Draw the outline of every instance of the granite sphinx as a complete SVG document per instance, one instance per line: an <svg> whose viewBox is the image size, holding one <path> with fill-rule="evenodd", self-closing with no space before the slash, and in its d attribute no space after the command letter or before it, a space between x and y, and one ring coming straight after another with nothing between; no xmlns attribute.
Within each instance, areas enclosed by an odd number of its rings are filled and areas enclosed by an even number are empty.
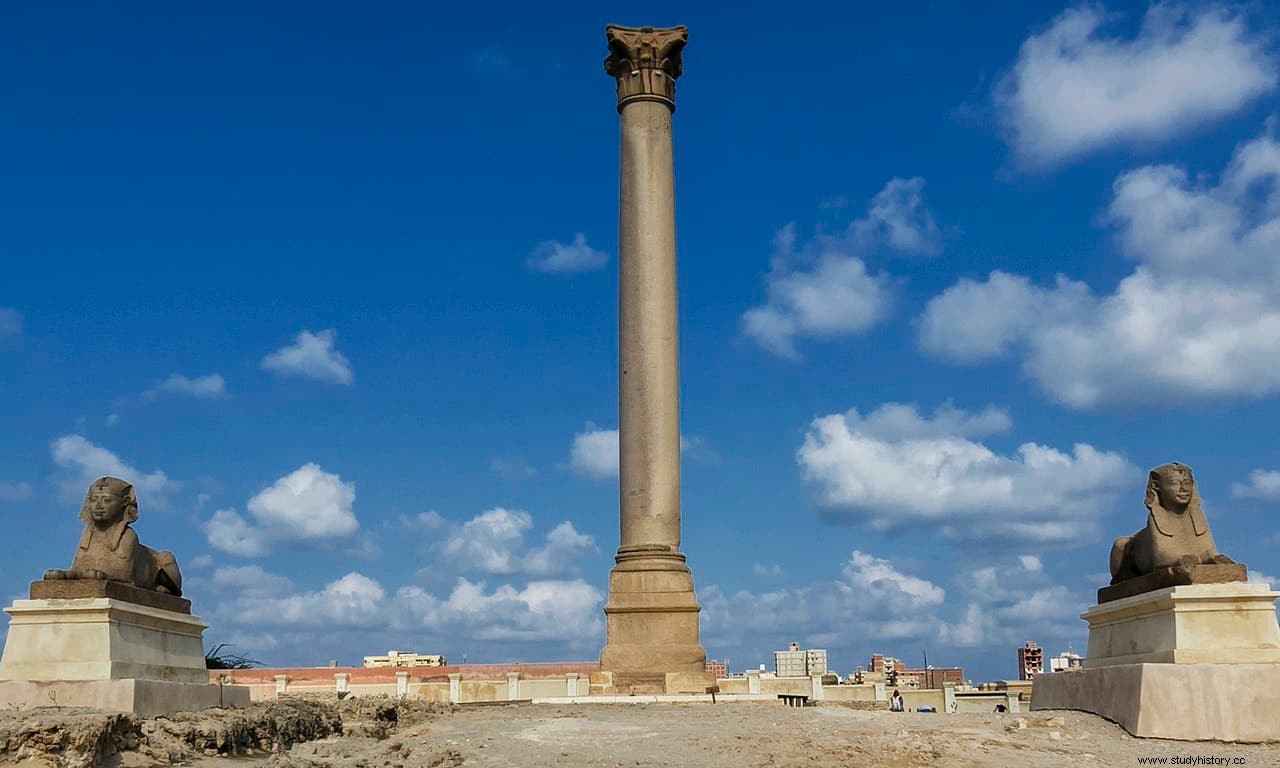
<svg viewBox="0 0 1280 768"><path fill-rule="evenodd" d="M124 583L137 588L175 596L181 596L182 577L176 560L171 552L154 550L141 544L131 525L138 517L138 506L133 486L126 481L113 477L102 477L92 482L86 493L79 515L84 527L70 569L48 569L44 574L44 581L94 580Z"/></svg>
<svg viewBox="0 0 1280 768"><path fill-rule="evenodd" d="M1113 543L1110 555L1111 586L1099 590L1099 603L1170 586L1198 583L1222 583L1246 580L1246 567L1218 551L1204 513L1191 468L1179 462L1171 462L1154 468L1149 472L1144 501L1148 511L1146 526L1134 534L1117 538Z"/></svg>

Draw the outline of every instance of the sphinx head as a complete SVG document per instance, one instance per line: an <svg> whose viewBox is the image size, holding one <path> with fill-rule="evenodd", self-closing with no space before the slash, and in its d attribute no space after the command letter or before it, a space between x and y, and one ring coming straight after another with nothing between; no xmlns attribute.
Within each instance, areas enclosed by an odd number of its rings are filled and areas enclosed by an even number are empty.
<svg viewBox="0 0 1280 768"><path fill-rule="evenodd" d="M92 524L102 528L107 528L122 520L129 524L138 518L138 508L135 493L132 485L118 478L112 477L102 477L92 482L86 493L80 514L81 520L86 524Z"/></svg>
<svg viewBox="0 0 1280 768"><path fill-rule="evenodd" d="M1165 510L1180 513L1193 506L1197 506L1199 501L1190 467L1178 462L1172 462L1153 468L1149 474L1145 503L1149 509L1156 505Z"/></svg>

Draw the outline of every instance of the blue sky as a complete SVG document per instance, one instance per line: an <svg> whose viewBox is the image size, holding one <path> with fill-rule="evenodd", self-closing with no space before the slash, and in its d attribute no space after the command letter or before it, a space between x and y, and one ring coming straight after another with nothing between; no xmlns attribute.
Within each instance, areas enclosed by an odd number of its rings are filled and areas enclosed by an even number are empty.
<svg viewBox="0 0 1280 768"><path fill-rule="evenodd" d="M926 2L894 8L742 5L731 12L674 4L535 7L230 3L211 13L161 4L12 8L0 37L6 96L0 116L0 260L0 515L32 539L0 564L0 590L14 598L45 568L67 566L77 537L77 500L91 476L120 473L139 487L141 540L176 552L208 639L271 664L319 664L397 648L484 661L593 659L604 641L601 606L616 539L616 117L612 83L602 70L605 22L690 26L675 123L684 453L683 540L703 605L703 645L737 669L765 661L789 639L826 649L842 673L876 651L966 667L975 680L1015 675L1015 646L1035 638L1051 652L1084 646L1082 612L1105 577L1110 539L1139 529L1146 469L1176 458L1194 467L1219 547L1268 580L1280 541L1280 139L1276 132L1280 12L1265 5L1011 4L982 11Z"/></svg>

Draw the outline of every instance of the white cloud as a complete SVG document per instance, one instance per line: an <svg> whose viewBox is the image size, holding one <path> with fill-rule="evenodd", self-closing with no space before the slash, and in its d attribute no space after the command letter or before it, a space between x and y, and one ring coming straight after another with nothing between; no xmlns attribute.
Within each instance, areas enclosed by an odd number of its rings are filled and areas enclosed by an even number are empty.
<svg viewBox="0 0 1280 768"><path fill-rule="evenodd" d="M1024 569L1028 571L1043 571L1043 566L1039 557L1032 555L1022 555L1018 558Z"/></svg>
<svg viewBox="0 0 1280 768"><path fill-rule="evenodd" d="M336 334L335 329L325 329L316 333L306 330L300 332L292 345L286 346L265 356L260 364L262 368L277 374L295 376L347 385L353 382L354 376L348 359L335 348Z"/></svg>
<svg viewBox="0 0 1280 768"><path fill-rule="evenodd" d="M1247 575L1247 581L1250 583L1258 583L1271 585L1273 589L1280 586L1280 581L1271 576L1256 570L1250 569Z"/></svg>
<svg viewBox="0 0 1280 768"><path fill-rule="evenodd" d="M256 565L221 567L215 570L210 580L211 585L220 590L227 590L239 594L279 595L293 590L293 582L286 577L270 573Z"/></svg>
<svg viewBox="0 0 1280 768"><path fill-rule="evenodd" d="M583 556L597 549L593 537L578 532L569 521L561 522L547 534L541 547L526 550L524 536L533 526L532 518L527 511L496 508L481 513L465 523L454 527L437 545L437 551L460 570L505 575L520 573L541 576L576 572Z"/></svg>
<svg viewBox="0 0 1280 768"><path fill-rule="evenodd" d="M603 639L603 615L600 608L605 596L597 589L583 580L561 580L531 581L520 589L506 583L487 593L485 583L460 578L447 598L442 600L417 587L404 587L397 591L394 601L405 609L397 619L409 627L424 627L431 630L458 633L477 641L553 641L575 650L598 649Z"/></svg>
<svg viewBox="0 0 1280 768"><path fill-rule="evenodd" d="M24 481L17 482L0 482L0 502L10 502L23 501L29 499L32 494L32 488L30 484Z"/></svg>
<svg viewBox="0 0 1280 768"><path fill-rule="evenodd" d="M202 527L211 546L219 551L243 557L259 557L269 553L270 547L266 531L249 523L232 508L216 510L208 521Z"/></svg>
<svg viewBox="0 0 1280 768"><path fill-rule="evenodd" d="M185 568L191 570L202 570L211 567L214 562L212 556L205 554L201 554L185 562Z"/></svg>
<svg viewBox="0 0 1280 768"><path fill-rule="evenodd" d="M855 550L841 567L839 578L759 593L744 590L729 593L714 585L699 589L703 644L719 654L766 658L769 651L784 647L786 642L794 639L809 647L827 647L832 661L842 647L937 638L946 622L947 603L944 589L925 579L904 573L902 567L882 558Z"/></svg>
<svg viewBox="0 0 1280 768"><path fill-rule="evenodd" d="M555 241L542 241L535 247L528 260L529 269L541 272L568 273L600 270L608 263L608 254L590 247L583 233L577 233L571 243L566 244Z"/></svg>
<svg viewBox="0 0 1280 768"><path fill-rule="evenodd" d="M854 550L849 561L844 567L842 572L849 584L867 594L891 600L895 595L900 596L910 605L921 607L942 604L946 591L926 580L901 573L887 560Z"/></svg>
<svg viewBox="0 0 1280 768"><path fill-rule="evenodd" d="M1004 355L1038 323L1070 317L1091 301L1087 285L1059 276L1053 289L1036 288L1025 276L1012 275L996 270L982 284L964 277L928 303L919 323L919 337L922 348L934 356L960 363L972 363Z"/></svg>
<svg viewBox="0 0 1280 768"><path fill-rule="evenodd" d="M892 250L907 254L934 255L941 249L941 236L935 220L923 201L924 178L914 177L909 179L893 178L873 198L865 217L852 223L846 237L855 247L871 248L881 244Z"/></svg>
<svg viewBox="0 0 1280 768"><path fill-rule="evenodd" d="M224 378L217 373L191 378L178 373L173 373L169 377L158 383L144 393L144 398L151 399L158 395L163 393L185 395L201 399L220 399L228 396Z"/></svg>
<svg viewBox="0 0 1280 768"><path fill-rule="evenodd" d="M270 551L275 543L300 542L319 542L337 539L348 539L358 532L359 524L353 510L355 495L355 483L342 481L339 475L327 472L314 463L308 463L291 473L280 478L248 501L247 509L253 520L252 524L232 509L219 509L203 527L210 545L221 551L245 557L260 556Z"/></svg>
<svg viewBox="0 0 1280 768"><path fill-rule="evenodd" d="M314 463L308 463L293 472L281 478L248 501L247 508L257 522L270 528L288 530L297 539L318 539L349 536L358 530L358 522L352 510L355 499L355 483L343 482L338 474L326 472Z"/></svg>
<svg viewBox="0 0 1280 768"><path fill-rule="evenodd" d="M1087 6L1070 9L1059 15L1047 29L1023 42L1016 64L995 89L995 102L1010 142L1020 163L1030 167L1050 167L1102 147L1125 142L1155 142L1230 114L1276 86L1275 61L1267 54L1265 39L1251 35L1242 16L1221 6L1207 6L1194 11L1173 3L1152 3L1135 38L1105 37L1106 16L1100 7Z"/></svg>
<svg viewBox="0 0 1280 768"><path fill-rule="evenodd" d="M457 648L464 639L473 651L487 652L491 658L511 658L506 652L521 653L540 643L556 649L554 655L561 659L566 648L579 655L598 650L603 639L602 592L583 580L534 580L522 585L502 584L490 590L484 582L459 578L446 594L436 595L418 586L404 586L392 591L364 573L352 572L315 590L296 590L291 579L252 566L218 569L209 582L219 631L253 654L276 646L276 642L300 644L337 655L353 647L362 649L395 647L409 637L425 640L433 649Z"/></svg>
<svg viewBox="0 0 1280 768"><path fill-rule="evenodd" d="M385 603L386 593L377 581L357 572L352 572L328 584L322 590L282 595L278 589L287 589L291 582L287 579L262 572L250 572L255 566L228 574L229 569L220 569L225 583L235 582L238 588L225 591L236 596L217 607L218 615L232 618L236 623L251 626L285 626L327 629L331 627L363 627L371 622L387 620L388 609ZM264 583L275 589L262 587Z"/></svg>
<svg viewBox="0 0 1280 768"><path fill-rule="evenodd" d="M1249 473L1249 480L1247 484L1233 483L1231 489L1232 496L1236 498L1254 498L1269 501L1280 501L1280 471L1256 469Z"/></svg>
<svg viewBox="0 0 1280 768"><path fill-rule="evenodd" d="M570 450L570 465L574 470L595 478L605 479L619 477L619 431L615 429L599 429L589 422L583 432L575 434Z"/></svg>
<svg viewBox="0 0 1280 768"><path fill-rule="evenodd" d="M22 333L23 327L22 315L17 310L12 308L0 307L0 336L9 335L18 335Z"/></svg>
<svg viewBox="0 0 1280 768"><path fill-rule="evenodd" d="M857 410L815 418L796 457L807 479L817 490L819 501L835 519L867 523L879 530L922 524L943 524L942 533L955 537L1069 543L1089 535L1108 498L1137 472L1123 457L1080 443L1067 453L1031 442L1020 445L1015 455L1002 455L962 436L965 429L1008 427L1007 417L970 417L951 407L940 409L932 420L894 418L893 423L924 424L907 432L883 431L885 409L915 408L891 403L863 418ZM1066 524L1061 519L1061 508L1067 503L1082 511ZM1003 414L991 408L983 413Z"/></svg>
<svg viewBox="0 0 1280 768"><path fill-rule="evenodd" d="M816 236L811 242L797 246L794 224L789 224L776 234L770 272L766 278L767 302L744 313L742 320L743 331L772 353L788 358L798 358L797 337L827 338L864 332L885 318L892 302L892 278L884 273L870 274L863 258L878 248L908 254L933 254L942 247L936 223L923 202L923 178L906 179L894 178L873 198L865 217L855 220L841 236Z"/></svg>
<svg viewBox="0 0 1280 768"><path fill-rule="evenodd" d="M1226 396L1261 396L1280 391L1280 313L1280 171L1280 145L1266 135L1240 146L1215 187L1188 178L1184 171L1166 166L1149 166L1123 174L1117 180L1107 218L1116 226L1121 246L1139 264L1109 295L1095 296L1086 285L1060 277L1053 288L1038 288L1025 278L994 271L984 283L962 280L930 301L920 321L920 345L929 353L960 362L974 362L1007 354L1020 355L1024 372L1053 399L1080 409L1108 403L1141 404Z"/></svg>
<svg viewBox="0 0 1280 768"><path fill-rule="evenodd" d="M80 435L64 435L54 440L51 445L51 455L54 463L70 472L60 482L64 497L70 499L81 498L90 482L102 476L113 476L133 484L142 513L151 506L166 510L170 505L170 498L182 485L176 481L172 480L161 470L145 473L124 462L118 455L103 447L96 445Z"/></svg>

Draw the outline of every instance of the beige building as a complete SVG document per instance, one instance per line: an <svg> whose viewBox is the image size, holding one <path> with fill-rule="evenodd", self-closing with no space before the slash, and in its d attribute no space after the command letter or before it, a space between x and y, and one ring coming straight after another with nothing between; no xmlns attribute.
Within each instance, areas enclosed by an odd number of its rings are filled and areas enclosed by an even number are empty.
<svg viewBox="0 0 1280 768"><path fill-rule="evenodd" d="M393 667L441 667L446 665L446 657L439 655L425 655L412 652L404 652L390 649L386 655L378 656L363 656L363 667L368 668Z"/></svg>
<svg viewBox="0 0 1280 768"><path fill-rule="evenodd" d="M827 650L819 649L801 650L798 643L791 642L787 651L774 651L775 665L775 673L777 677L807 677L817 675L823 675L827 673Z"/></svg>

